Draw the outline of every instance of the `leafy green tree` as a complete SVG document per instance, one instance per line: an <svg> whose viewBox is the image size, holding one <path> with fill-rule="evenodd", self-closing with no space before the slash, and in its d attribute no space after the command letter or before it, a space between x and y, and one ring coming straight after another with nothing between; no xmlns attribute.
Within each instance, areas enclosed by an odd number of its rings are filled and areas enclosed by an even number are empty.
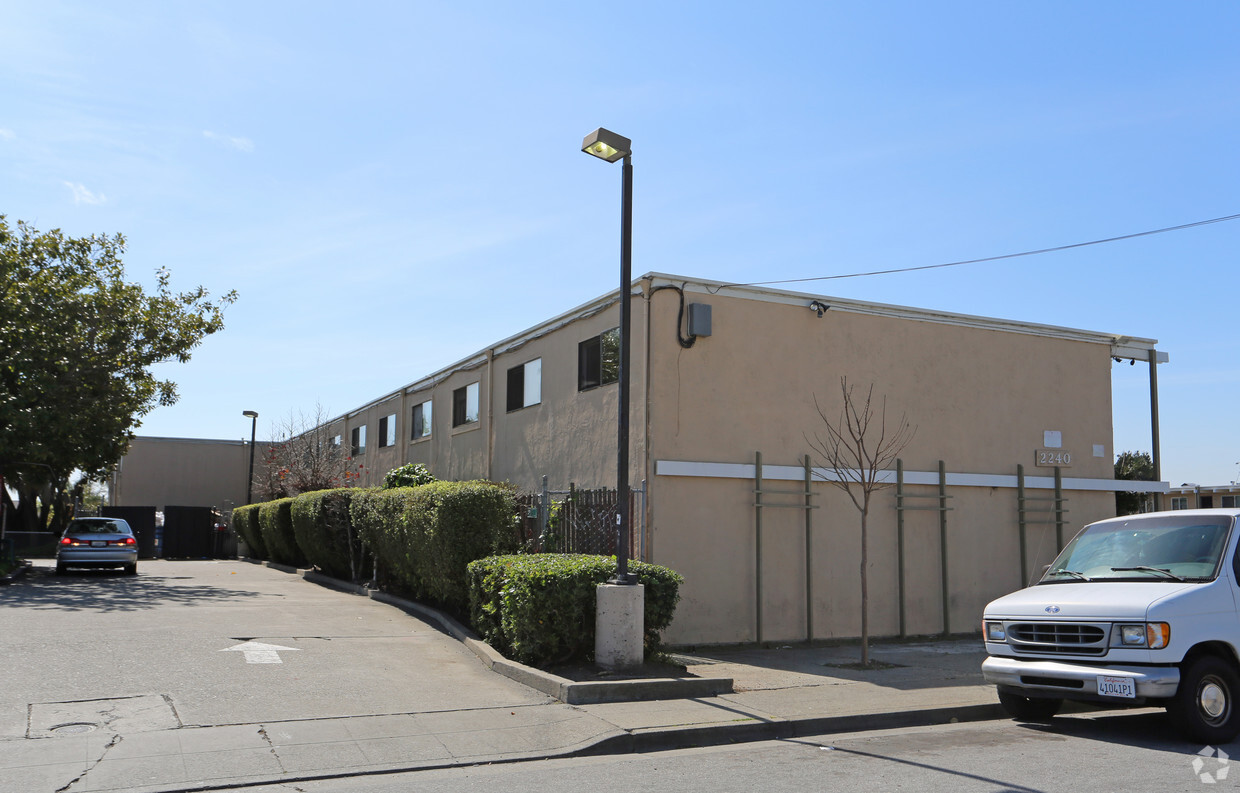
<svg viewBox="0 0 1240 793"><path fill-rule="evenodd" d="M1114 478L1121 480L1155 481L1154 467L1150 454L1145 452L1126 452L1117 455L1114 467ZM1116 515L1129 515L1150 510L1150 495L1138 492L1122 492L1116 491Z"/></svg>
<svg viewBox="0 0 1240 793"><path fill-rule="evenodd" d="M108 496L106 488L103 482L91 479L84 475L80 475L72 485L71 490L72 499L76 506L75 511L79 508L88 515L98 515L107 502Z"/></svg>
<svg viewBox="0 0 1240 793"><path fill-rule="evenodd" d="M237 298L234 291L213 302L202 287L181 294L170 291L168 270L157 270L157 285L152 293L124 279L125 238L119 234L73 238L56 229L45 233L19 220L14 228L0 214L0 472L19 495L19 507L10 514L10 527L58 531L72 514L70 476L76 469L89 477L99 477L122 457L142 417L158 405L172 405L178 398L175 383L155 377L150 367L168 361L186 362L203 338L223 328L222 310Z"/></svg>

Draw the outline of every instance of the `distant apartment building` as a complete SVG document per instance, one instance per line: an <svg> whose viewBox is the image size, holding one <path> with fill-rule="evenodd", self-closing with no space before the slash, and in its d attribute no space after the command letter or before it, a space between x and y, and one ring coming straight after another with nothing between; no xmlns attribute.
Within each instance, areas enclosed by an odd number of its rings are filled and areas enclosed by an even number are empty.
<svg viewBox="0 0 1240 793"><path fill-rule="evenodd" d="M1232 482L1226 485L1213 485L1209 486L1186 483L1176 487L1171 487L1168 494L1169 504L1167 508L1175 510L1188 509L1232 508L1240 507L1240 483Z"/></svg>

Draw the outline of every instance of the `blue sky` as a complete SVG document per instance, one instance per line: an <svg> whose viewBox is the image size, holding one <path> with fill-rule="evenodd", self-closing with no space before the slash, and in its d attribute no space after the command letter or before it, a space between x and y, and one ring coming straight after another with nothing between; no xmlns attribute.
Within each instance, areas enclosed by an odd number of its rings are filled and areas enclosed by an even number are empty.
<svg viewBox="0 0 1240 793"><path fill-rule="evenodd" d="M181 402L147 415L140 434L240 439L250 431L242 409L260 411L259 435L297 410L341 413L616 287L619 171L579 152L582 136L601 125L635 140L634 274L656 271L738 282L823 276L973 259L1121 235L1239 213L1240 5L1229 2L951 3L632 3L616 6L567 3L75 2L8 0L0 30L0 213L68 233L123 232L130 278L151 284L160 265L172 270L174 287L241 292L222 333L207 339L188 364L160 368L180 385ZM1171 233L988 264L803 284L804 291L1154 338L1172 360L1159 371L1164 479L1215 485L1240 478L1240 351L1236 331L1240 220ZM1150 449L1147 369L1114 366L1116 451Z"/></svg>

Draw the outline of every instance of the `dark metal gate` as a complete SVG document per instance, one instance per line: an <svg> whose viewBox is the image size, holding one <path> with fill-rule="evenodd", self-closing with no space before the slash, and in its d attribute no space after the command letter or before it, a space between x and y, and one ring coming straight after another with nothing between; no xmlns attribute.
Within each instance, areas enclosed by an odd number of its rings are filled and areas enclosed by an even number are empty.
<svg viewBox="0 0 1240 793"><path fill-rule="evenodd" d="M134 532L137 540L140 559L156 558L156 508L152 506L105 506L100 510L103 517L119 518L125 520Z"/></svg>
<svg viewBox="0 0 1240 793"><path fill-rule="evenodd" d="M167 558L216 558L216 531L217 515L211 507L165 506L164 511L164 525L162 539L162 557Z"/></svg>
<svg viewBox="0 0 1240 793"><path fill-rule="evenodd" d="M608 555L615 554L619 545L619 531L617 523L617 491L611 488L584 489L570 483L569 490L550 490L544 476L542 491L521 494L518 498L521 538L527 550L532 552L573 553ZM630 489L630 514L631 524L629 558L644 561L645 541L645 481L640 487Z"/></svg>

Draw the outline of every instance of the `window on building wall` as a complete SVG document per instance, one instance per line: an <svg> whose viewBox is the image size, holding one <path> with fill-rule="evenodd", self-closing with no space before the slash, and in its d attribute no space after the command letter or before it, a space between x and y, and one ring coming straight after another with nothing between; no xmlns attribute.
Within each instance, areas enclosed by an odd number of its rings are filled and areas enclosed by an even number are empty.
<svg viewBox="0 0 1240 793"><path fill-rule="evenodd" d="M366 426L362 425L352 429L351 434L351 455L356 456L365 453L366 441Z"/></svg>
<svg viewBox="0 0 1240 793"><path fill-rule="evenodd" d="M617 382L619 370L619 358L620 340L618 327L579 343L579 391Z"/></svg>
<svg viewBox="0 0 1240 793"><path fill-rule="evenodd" d="M396 414L391 414L380 419L379 424L379 447L389 447L395 445L396 441Z"/></svg>
<svg viewBox="0 0 1240 793"><path fill-rule="evenodd" d="M479 383L475 382L454 390L453 395L453 428L479 421Z"/></svg>
<svg viewBox="0 0 1240 793"><path fill-rule="evenodd" d="M330 441L330 445L334 447L339 447L342 443L342 436L338 434L331 437Z"/></svg>
<svg viewBox="0 0 1240 793"><path fill-rule="evenodd" d="M507 375L507 411L513 411L541 403L541 359L535 359L522 365L510 368Z"/></svg>
<svg viewBox="0 0 1240 793"><path fill-rule="evenodd" d="M1240 507L1240 497L1225 495L1221 497L1221 508L1233 508Z"/></svg>
<svg viewBox="0 0 1240 793"><path fill-rule="evenodd" d="M1171 497L1171 510L1184 510L1188 508L1187 497Z"/></svg>
<svg viewBox="0 0 1240 793"><path fill-rule="evenodd" d="M411 439L415 440L430 437L432 430L432 401L429 400L413 406L411 420Z"/></svg>

